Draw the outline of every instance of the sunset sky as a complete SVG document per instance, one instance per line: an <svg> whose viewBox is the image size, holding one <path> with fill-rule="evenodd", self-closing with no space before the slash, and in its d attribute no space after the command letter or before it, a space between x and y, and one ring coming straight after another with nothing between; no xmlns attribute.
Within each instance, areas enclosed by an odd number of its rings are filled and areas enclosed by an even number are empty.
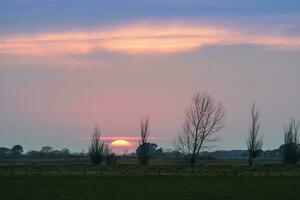
<svg viewBox="0 0 300 200"><path fill-rule="evenodd" d="M74 151L87 150L90 136L96 124L100 125L106 140L124 139L136 146L139 133L139 120L146 116L150 116L150 140L165 148L172 148L172 141L181 133L185 110L195 92L208 92L218 101L222 101L226 109L226 126L218 133L219 140L208 150L225 149L246 149L245 140L248 129L251 104L255 100L262 118L263 149L277 148L283 141L283 128L292 116L300 121L300 40L300 1L292 0L279 1L269 0L135 0L112 1L80 0L0 0L0 146L24 145L25 150L40 149L44 144L59 148L66 147Z"/></svg>

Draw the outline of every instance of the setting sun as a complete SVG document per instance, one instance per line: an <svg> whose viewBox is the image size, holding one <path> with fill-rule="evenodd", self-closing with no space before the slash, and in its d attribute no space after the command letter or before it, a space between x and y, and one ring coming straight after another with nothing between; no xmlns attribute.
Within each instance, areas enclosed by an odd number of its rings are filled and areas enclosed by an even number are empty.
<svg viewBox="0 0 300 200"><path fill-rule="evenodd" d="M119 139L112 141L110 145L113 147L131 147L131 143L125 140Z"/></svg>

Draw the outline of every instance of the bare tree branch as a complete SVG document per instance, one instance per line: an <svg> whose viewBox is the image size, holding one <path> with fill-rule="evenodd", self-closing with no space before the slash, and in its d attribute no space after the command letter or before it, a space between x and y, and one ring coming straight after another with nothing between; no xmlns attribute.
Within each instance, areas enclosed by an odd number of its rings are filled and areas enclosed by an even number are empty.
<svg viewBox="0 0 300 200"><path fill-rule="evenodd" d="M253 103L251 110L251 119L250 123L249 132L247 140L247 144L249 156L249 166L252 167L254 166L254 160L259 154L261 150L263 143L262 137L258 135L259 130L261 125L260 124L260 120L259 122L260 115L256 108L255 103Z"/></svg>
<svg viewBox="0 0 300 200"><path fill-rule="evenodd" d="M299 138L298 134L299 128L299 123L296 123L296 121L293 117L290 122L289 126L284 129L284 147L283 162L286 164L296 164L298 160L298 148Z"/></svg>
<svg viewBox="0 0 300 200"><path fill-rule="evenodd" d="M186 112L186 118L183 127L183 133L180 135L178 137L174 144L176 149L180 152L185 155L188 160L190 165L193 166L200 153L202 149L204 144L214 141L216 133L223 128L224 123L225 109L221 103L216 104L212 98L212 97L206 94L201 95L200 93L196 93L192 99L192 102L188 108Z"/></svg>
<svg viewBox="0 0 300 200"><path fill-rule="evenodd" d="M144 144L147 143L149 135L149 117L145 117L147 118L141 120L140 123L140 131L141 139L140 144Z"/></svg>
<svg viewBox="0 0 300 200"><path fill-rule="evenodd" d="M141 165L147 165L150 159L150 146L148 142L149 134L149 117L146 117L140 121L140 137L141 135L140 144L140 148L138 152L138 158Z"/></svg>
<svg viewBox="0 0 300 200"><path fill-rule="evenodd" d="M101 139L101 133L100 129L96 124L95 129L95 130L92 136L91 137L91 145L89 148L89 155L91 160L93 164L100 164L102 161L104 157L105 144L104 143Z"/></svg>

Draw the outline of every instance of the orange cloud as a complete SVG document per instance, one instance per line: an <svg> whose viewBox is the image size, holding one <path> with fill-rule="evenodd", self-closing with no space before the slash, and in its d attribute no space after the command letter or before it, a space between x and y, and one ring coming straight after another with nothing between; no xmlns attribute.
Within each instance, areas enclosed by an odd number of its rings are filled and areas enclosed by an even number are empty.
<svg viewBox="0 0 300 200"><path fill-rule="evenodd" d="M157 25L149 24L147 25L137 25L116 27L112 29L103 29L94 31L90 31L53 33L47 33L7 37L5 38L0 38L0 53L5 54L26 54L37 55L60 54L87 54L99 50L128 53L129 54L164 53L174 53L188 51L204 46L211 45L242 44L247 44L264 45L279 48L300 48L300 38L296 37L290 37L282 35L275 35L250 34L233 29L222 27L205 26L181 24L177 24L169 25L165 24Z"/></svg>
<svg viewBox="0 0 300 200"><path fill-rule="evenodd" d="M107 50L120 52L124 52L132 54L147 53L173 53L191 50L206 45L221 43L225 37L229 36L228 31L219 28L205 27L196 27L190 26L179 25L175 26L134 26L118 29L110 33L115 37L108 38L104 40L101 46L102 48Z"/></svg>

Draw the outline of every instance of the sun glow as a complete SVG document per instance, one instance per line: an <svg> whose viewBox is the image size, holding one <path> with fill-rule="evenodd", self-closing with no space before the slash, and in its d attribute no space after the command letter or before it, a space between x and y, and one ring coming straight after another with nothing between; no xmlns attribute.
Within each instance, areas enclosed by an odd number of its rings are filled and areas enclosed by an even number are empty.
<svg viewBox="0 0 300 200"><path fill-rule="evenodd" d="M117 139L117 140L112 141L110 145L112 147L131 147L132 146L131 143L125 140L121 139Z"/></svg>

